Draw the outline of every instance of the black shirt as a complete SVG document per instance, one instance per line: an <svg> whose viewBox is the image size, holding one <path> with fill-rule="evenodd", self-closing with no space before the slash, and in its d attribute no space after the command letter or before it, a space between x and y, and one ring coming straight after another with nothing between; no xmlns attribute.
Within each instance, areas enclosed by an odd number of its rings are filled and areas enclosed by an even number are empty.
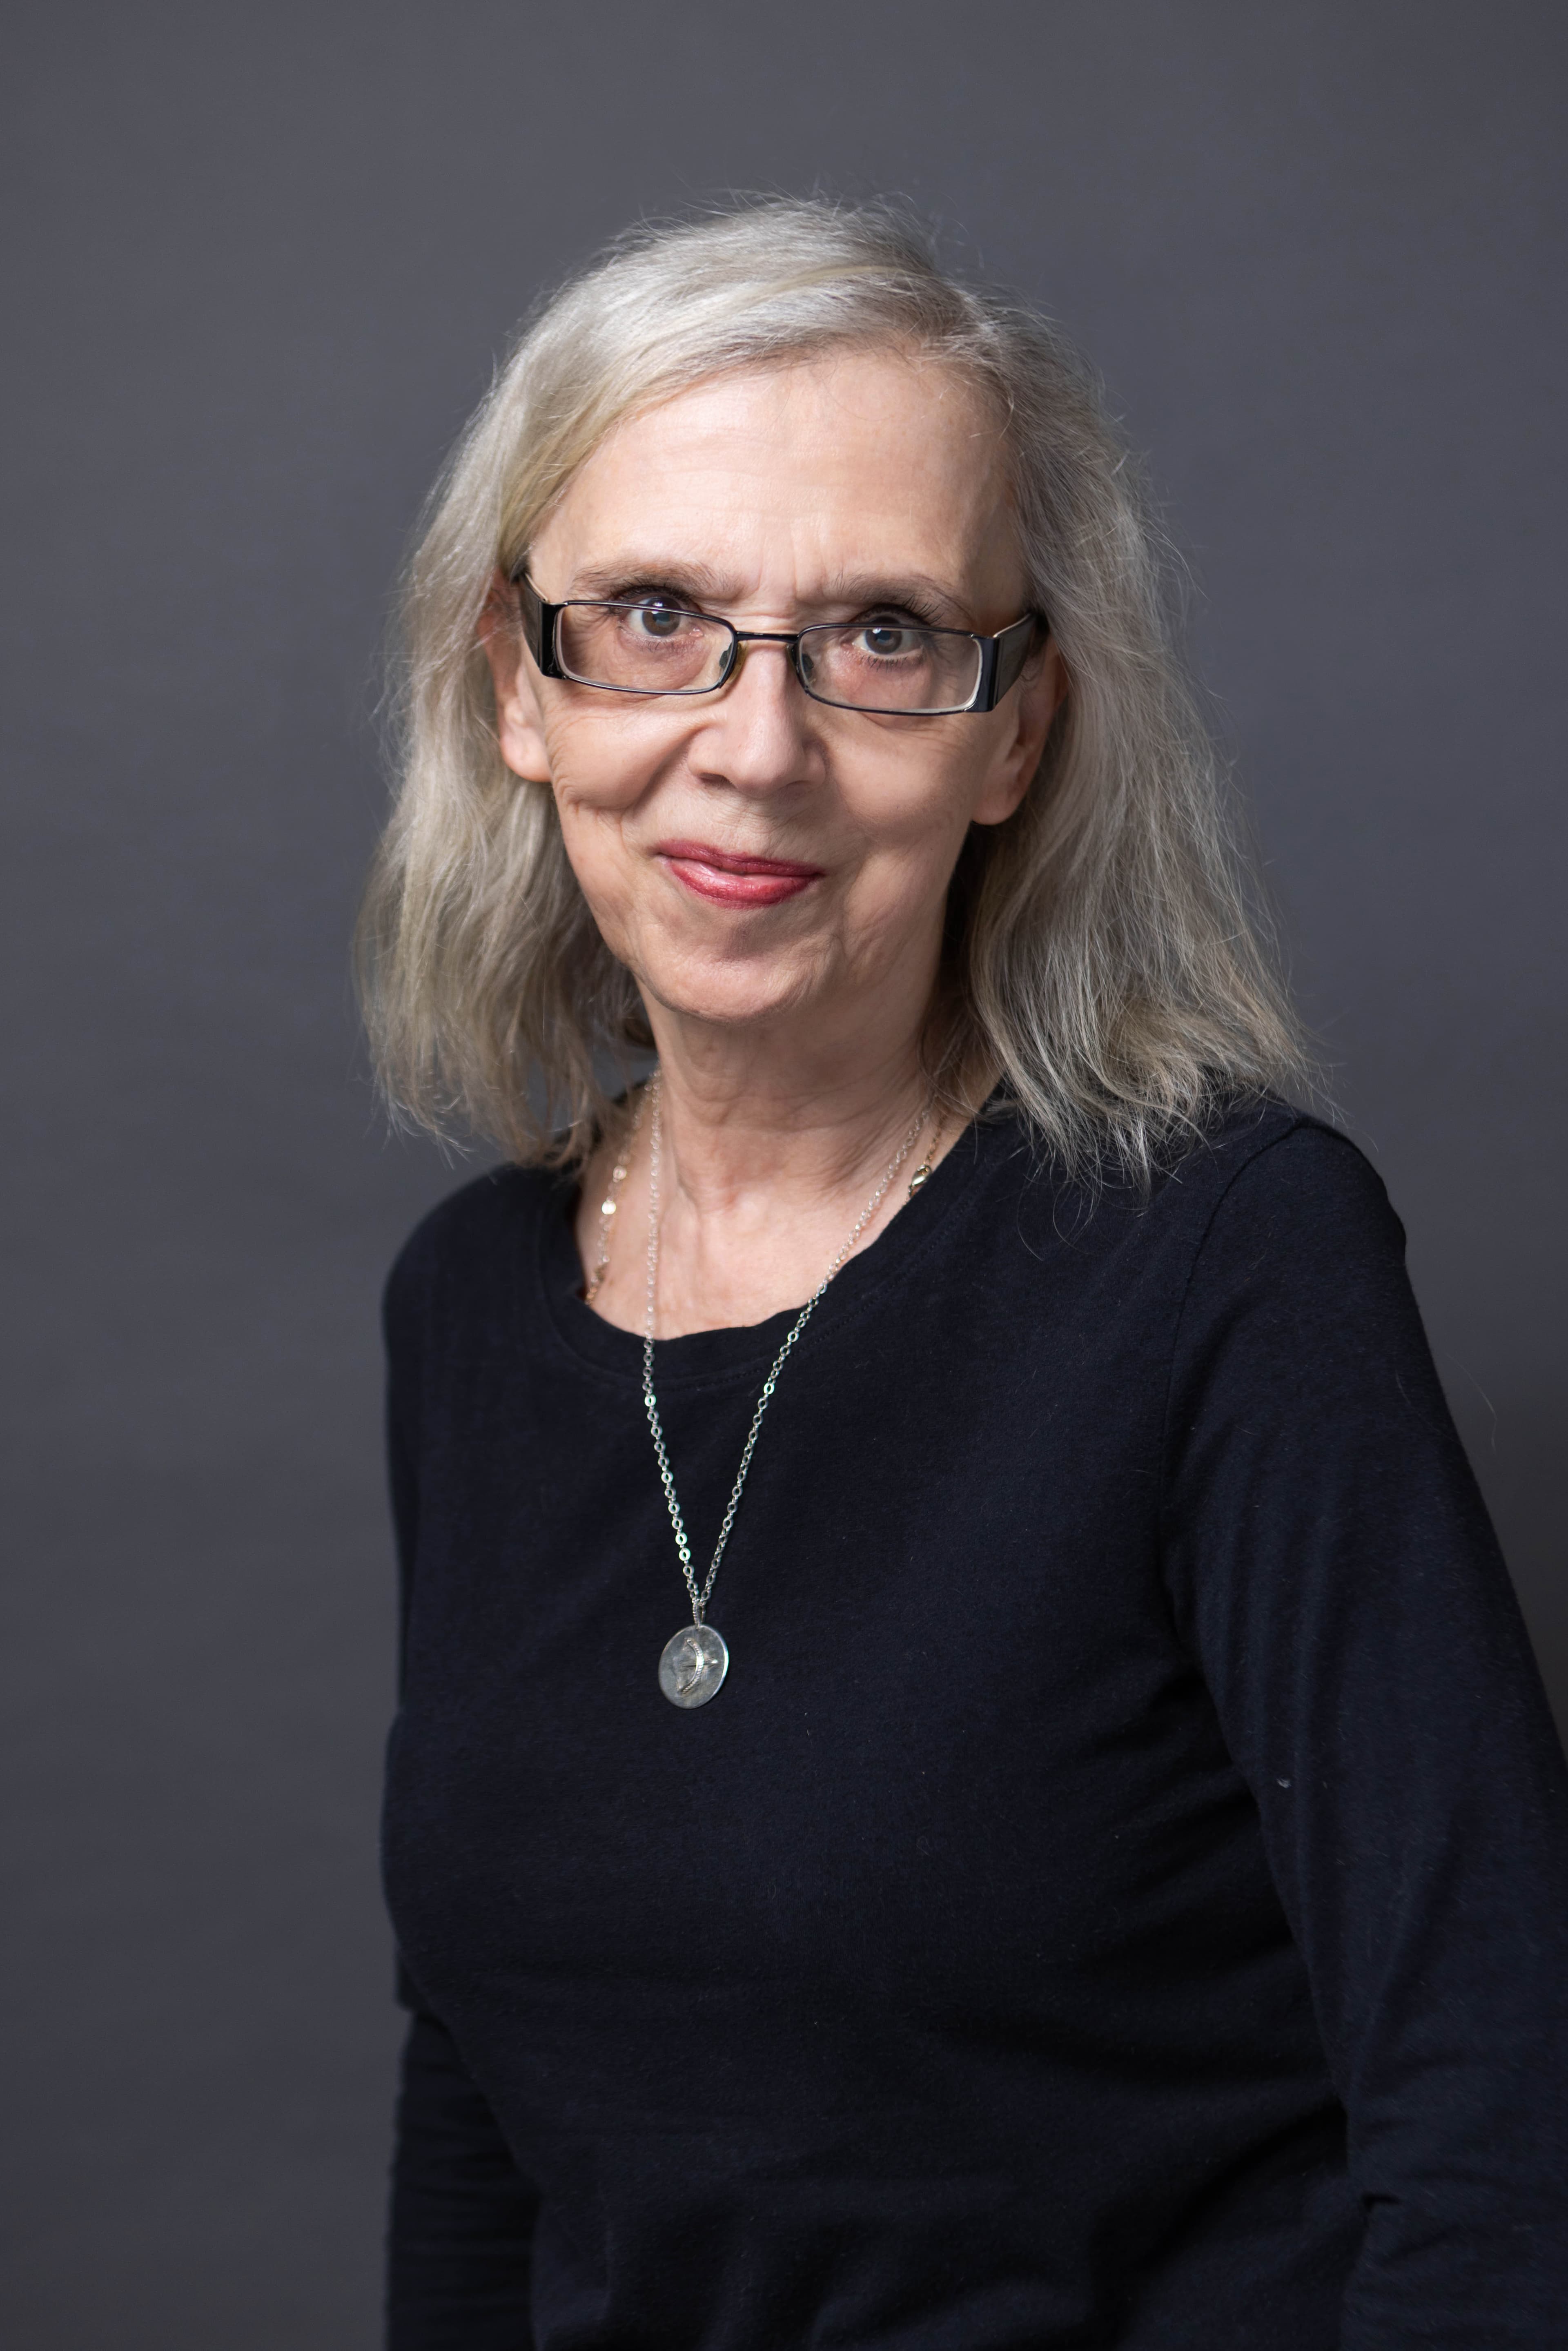
<svg viewBox="0 0 1568 2351"><path fill-rule="evenodd" d="M716 1699L683 1713L657 1687L661 1647L689 1617L639 1393L641 1343L582 1304L569 1183L510 1170L469 1186L424 1221L388 1289L394 1493L404 1568L404 1684L389 1756L384 1868L411 2007L392 2228L391 2341L396 2350L1036 2351L1096 2344L1189 2351L1476 2351L1568 2343L1568 1786L1510 1589L1429 1360L1382 1185L1346 1141L1282 1108L1241 1112L1143 1198L1063 1186L1004 1117L969 1131L924 1190L836 1280L779 1381L710 1611L733 1659ZM787 1317L659 1343L657 1391L695 1552L706 1559L766 1368L789 1323Z"/></svg>

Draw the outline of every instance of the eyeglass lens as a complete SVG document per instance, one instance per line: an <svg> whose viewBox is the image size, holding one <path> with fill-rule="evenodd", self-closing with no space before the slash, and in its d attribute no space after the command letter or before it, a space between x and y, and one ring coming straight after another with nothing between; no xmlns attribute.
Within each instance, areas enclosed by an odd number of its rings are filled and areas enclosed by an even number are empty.
<svg viewBox="0 0 1568 2351"><path fill-rule="evenodd" d="M862 711L913 715L963 709L972 698L978 681L981 652L973 637L895 622L875 621L817 627L801 632L799 673L808 692L819 700ZM703 615L659 605L568 603L560 611L556 653L566 674L580 683L633 692L674 694L710 692L725 680L735 640L727 625Z"/></svg>

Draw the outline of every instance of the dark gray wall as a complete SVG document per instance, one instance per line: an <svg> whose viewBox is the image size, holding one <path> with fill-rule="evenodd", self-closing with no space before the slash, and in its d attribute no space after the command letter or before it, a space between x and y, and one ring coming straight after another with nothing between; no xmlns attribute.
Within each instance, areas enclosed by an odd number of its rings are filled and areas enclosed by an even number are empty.
<svg viewBox="0 0 1568 2351"><path fill-rule="evenodd" d="M959 253L1044 301L1096 357L1202 583L1196 646L1254 802L1302 998L1336 1067L1339 1095L1403 1209L1433 1342L1559 1694L1568 1686L1558 1474L1563 1415L1561 427L1562 9L1440 0L804 6L272 4L265 8L81 5L28 12L5 167L21 232L5 293L10 524L3 569L13 1112L5 1611L8 1844L4 2337L24 2351L367 2351L374 2340L382 2172L394 2030L373 1867L374 1791L390 1685L390 1577L378 1459L377 1281L400 1236L454 1171L382 1134L355 1044L344 946L382 797L369 710L389 581L420 496L526 301L628 217L727 186L903 191L939 217Z"/></svg>

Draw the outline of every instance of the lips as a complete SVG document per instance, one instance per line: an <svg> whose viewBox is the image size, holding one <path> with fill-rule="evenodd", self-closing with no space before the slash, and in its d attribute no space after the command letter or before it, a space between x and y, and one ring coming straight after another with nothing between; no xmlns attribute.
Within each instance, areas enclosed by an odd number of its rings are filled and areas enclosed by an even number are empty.
<svg viewBox="0 0 1568 2351"><path fill-rule="evenodd" d="M699 841L672 841L658 843L655 852L684 887L714 903L737 907L770 906L797 895L822 876L824 869L804 862L737 854Z"/></svg>

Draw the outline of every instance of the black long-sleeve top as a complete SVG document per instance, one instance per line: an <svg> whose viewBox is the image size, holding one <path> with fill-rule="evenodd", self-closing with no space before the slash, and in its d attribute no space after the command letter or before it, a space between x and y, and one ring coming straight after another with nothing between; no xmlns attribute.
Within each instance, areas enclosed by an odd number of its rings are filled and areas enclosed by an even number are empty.
<svg viewBox="0 0 1568 2351"><path fill-rule="evenodd" d="M388 1761L384 1870L411 2009L392 2199L390 2341L395 2351L1051 2351L1100 2344L1140 2351L1543 2351L1568 2340L1568 1785L1511 1593L1429 1360L1381 1183L1346 1141L1282 1108L1241 1112L1144 1197L1064 1186L1005 1118L977 1125L831 1290L779 1383L710 1610L733 1661L711 1705L677 1711L657 1687L660 1649L689 1617L639 1394L640 1343L581 1303L570 1186L538 1172L486 1176L425 1220L388 1289L394 1499L404 1569L403 1683ZM657 1393L695 1550L711 1545L762 1378L789 1318L660 1343Z"/></svg>

